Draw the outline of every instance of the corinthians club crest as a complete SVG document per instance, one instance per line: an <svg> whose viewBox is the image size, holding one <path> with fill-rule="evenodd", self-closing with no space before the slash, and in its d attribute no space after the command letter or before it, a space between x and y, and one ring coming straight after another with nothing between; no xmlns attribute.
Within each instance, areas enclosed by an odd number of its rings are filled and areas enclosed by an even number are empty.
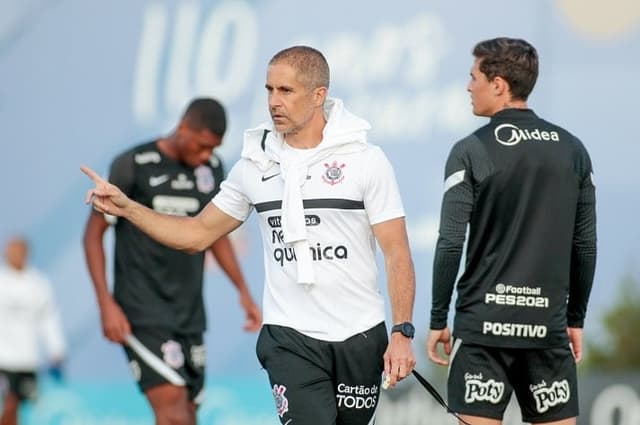
<svg viewBox="0 0 640 425"><path fill-rule="evenodd" d="M331 185L335 185L342 182L344 180L344 176L342 170L346 165L341 163L339 166L337 161L333 161L331 164L325 163L324 165L326 169L325 173L322 177L323 181Z"/></svg>
<svg viewBox="0 0 640 425"><path fill-rule="evenodd" d="M286 387L283 385L274 384L272 390L275 402L278 415L281 417L288 411L288 399L284 394L286 391Z"/></svg>
<svg viewBox="0 0 640 425"><path fill-rule="evenodd" d="M163 353L163 358L164 362L170 366L175 369L181 368L184 364L185 360L181 344L173 340L169 340L161 345L161 350Z"/></svg>

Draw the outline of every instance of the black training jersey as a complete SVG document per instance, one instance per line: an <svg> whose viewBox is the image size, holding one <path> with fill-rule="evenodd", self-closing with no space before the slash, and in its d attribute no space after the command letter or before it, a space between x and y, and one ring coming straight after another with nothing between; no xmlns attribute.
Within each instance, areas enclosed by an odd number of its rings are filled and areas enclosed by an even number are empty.
<svg viewBox="0 0 640 425"><path fill-rule="evenodd" d="M183 333L202 332L206 324L202 292L204 253L190 254L169 248L153 240L124 219L119 219L115 227L116 240L115 245L114 297L133 326L156 326L178 330ZM223 178L223 168L218 158L213 154L208 164L194 168L165 156L157 147L156 142L150 142L133 148L116 157L111 166L109 180L131 198L160 213L185 216L194 216L207 204L219 189L219 185Z"/></svg>
<svg viewBox="0 0 640 425"><path fill-rule="evenodd" d="M581 142L567 131L540 118L532 110L508 109L496 113L488 124L459 142L453 147L447 162L439 238L435 254L433 282L432 329L444 329L468 223L469 231L465 269L457 284L457 298L453 334L464 341L491 346L523 348L553 347L568 344L566 326L582 327L594 274L596 249L595 196L590 157Z"/></svg>

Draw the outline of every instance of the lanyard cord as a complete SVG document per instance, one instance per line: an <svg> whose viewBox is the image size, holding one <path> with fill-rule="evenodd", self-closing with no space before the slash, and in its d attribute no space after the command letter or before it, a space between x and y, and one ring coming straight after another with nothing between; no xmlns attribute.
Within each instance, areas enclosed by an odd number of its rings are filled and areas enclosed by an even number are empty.
<svg viewBox="0 0 640 425"><path fill-rule="evenodd" d="M433 385L428 382L425 378L414 369L412 373L418 381L431 395L441 406L445 408L447 412L451 414L455 417L462 423L465 425L471 425L471 424L462 419L457 413L452 411L441 395L439 393L434 387Z"/></svg>

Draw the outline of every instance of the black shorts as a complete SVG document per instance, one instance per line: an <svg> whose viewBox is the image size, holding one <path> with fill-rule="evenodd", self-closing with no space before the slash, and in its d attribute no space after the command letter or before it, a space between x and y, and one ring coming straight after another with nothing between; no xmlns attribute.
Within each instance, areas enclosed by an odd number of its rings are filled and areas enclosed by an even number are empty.
<svg viewBox="0 0 640 425"><path fill-rule="evenodd" d="M451 357L448 384L448 398L450 408L457 413L501 420L513 392L515 392L524 422L549 422L578 416L578 393L575 361L570 347L563 347L544 349L516 349L482 346L463 343L457 339Z"/></svg>
<svg viewBox="0 0 640 425"><path fill-rule="evenodd" d="M9 393L15 394L20 401L25 400L34 400L37 396L37 380L36 373L31 371L27 372L24 372L0 370L0 394Z"/></svg>
<svg viewBox="0 0 640 425"><path fill-rule="evenodd" d="M290 328L273 325L264 325L257 340L257 357L268 373L280 421L284 424L309 425L366 425L372 423L379 397L381 378L384 367L383 356L388 343L387 331L384 322L376 326L341 342L329 342L308 337Z"/></svg>
<svg viewBox="0 0 640 425"><path fill-rule="evenodd" d="M173 333L163 328L133 328L133 335L137 340L124 346L132 373L140 388L144 392L154 386L167 383L187 388L190 400L198 403L202 401L206 361L206 354L202 333L184 335Z"/></svg>

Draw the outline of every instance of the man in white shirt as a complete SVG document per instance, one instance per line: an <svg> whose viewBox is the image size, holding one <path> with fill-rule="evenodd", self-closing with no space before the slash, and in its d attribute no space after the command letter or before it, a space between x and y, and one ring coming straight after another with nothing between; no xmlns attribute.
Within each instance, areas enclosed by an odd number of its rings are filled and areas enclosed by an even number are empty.
<svg viewBox="0 0 640 425"><path fill-rule="evenodd" d="M23 401L36 397L36 373L40 360L40 344L45 346L51 366L58 371L65 356L65 345L58 311L49 281L43 274L27 265L28 253L28 245L25 239L17 237L8 241L5 252L6 264L0 267L0 394L3 394L2 413L0 417L0 425L16 425L18 420L18 408Z"/></svg>
<svg viewBox="0 0 640 425"><path fill-rule="evenodd" d="M164 216L135 203L87 167L81 168L97 184L86 196L98 211L124 217L157 240L178 249L198 251L242 224L254 208L257 212L262 235L265 267L264 324L257 343L258 358L268 373L281 423L301 425L365 425L373 423L379 396L383 370L390 386L409 375L416 363L411 346L414 330L411 323L415 291L415 277L408 244L403 208L392 167L381 149L367 143L368 122L348 112L340 100L328 98L329 68L324 56L317 50L304 46L295 46L277 53L269 62L266 85L272 121L246 131L241 159L235 165L210 205L194 218ZM393 323L391 337L387 338L383 300L378 287L375 257L376 241L384 253Z"/></svg>

